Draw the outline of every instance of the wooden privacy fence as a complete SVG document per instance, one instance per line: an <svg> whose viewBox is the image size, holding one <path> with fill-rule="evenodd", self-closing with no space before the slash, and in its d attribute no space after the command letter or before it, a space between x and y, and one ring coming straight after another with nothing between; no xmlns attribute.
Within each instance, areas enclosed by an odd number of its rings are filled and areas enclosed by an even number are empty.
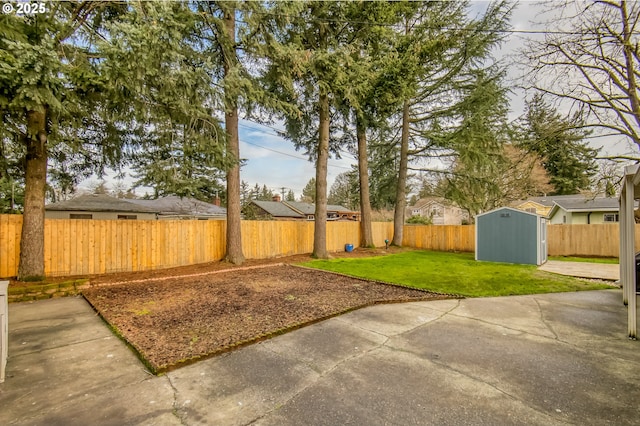
<svg viewBox="0 0 640 426"><path fill-rule="evenodd" d="M580 256L603 257L619 257L619 223L613 223L609 224L604 224L590 225L586 224L568 225L548 225L548 251L549 255L560 256ZM636 224L635 229L635 244L636 250L640 250L640 224Z"/></svg>
<svg viewBox="0 0 640 426"><path fill-rule="evenodd" d="M45 224L45 275L51 276L89 275L116 272L151 270L208 262L222 259L225 253L226 235L226 221L176 220L172 221L80 220L46 219ZM242 221L243 252L247 258L254 259L312 253L314 222L300 221ZM616 223L603 225L549 225L548 230L548 255L619 256L619 229ZM405 225L402 245L430 250L474 252L475 248L475 226L439 226ZM0 215L0 277L11 277L17 275L22 215ZM343 252L345 244L359 245L360 237L359 222L327 222L327 250ZM393 224L389 222L373 223L374 244L383 247L385 239L392 240ZM640 225L636 225L636 247L640 247Z"/></svg>
<svg viewBox="0 0 640 426"><path fill-rule="evenodd" d="M207 221L189 220L163 221L83 220L46 219L45 224L45 276L89 275L117 272L151 270L215 261L224 258L226 241L226 221L211 220ZM301 221L242 221L242 239L243 251L248 260L309 253L313 250L313 222ZM22 215L0 215L0 277L17 276ZM332 251L342 251L347 243L358 246L360 237L359 222L328 222L327 227L327 250ZM382 247L386 238L391 238L392 223L373 223L374 243Z"/></svg>

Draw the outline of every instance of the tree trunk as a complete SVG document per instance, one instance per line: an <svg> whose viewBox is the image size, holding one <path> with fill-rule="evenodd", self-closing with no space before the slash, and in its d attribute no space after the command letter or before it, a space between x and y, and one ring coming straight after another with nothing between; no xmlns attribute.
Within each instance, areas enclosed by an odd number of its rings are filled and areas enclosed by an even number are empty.
<svg viewBox="0 0 640 426"><path fill-rule="evenodd" d="M326 260L329 256L326 248L327 194L327 170L329 151L329 128L330 124L329 111L329 99L327 94L321 94L319 98L319 111L320 117L318 147L316 169L316 197L315 208L314 231L314 245L312 257Z"/></svg>
<svg viewBox="0 0 640 426"><path fill-rule="evenodd" d="M359 175L360 197L361 224L360 222L361 236L360 246L364 247L374 247L371 218L371 210L369 189L368 168L368 162L366 140L366 129L360 118L357 118L356 126L358 149L358 163Z"/></svg>
<svg viewBox="0 0 640 426"><path fill-rule="evenodd" d="M240 157L239 146L238 121L237 95L229 93L225 87L225 101L226 105L225 126L227 137L227 155L236 162L234 166L228 169L226 176L227 180L227 218L226 241L226 261L238 265L242 264L245 259L242 249L240 196L240 168L239 161ZM227 39L235 41L235 9L224 11L224 22ZM225 48L224 61L224 67L225 79L229 74L232 68L236 65L235 47L230 51Z"/></svg>
<svg viewBox="0 0 640 426"><path fill-rule="evenodd" d="M403 107L403 112L400 155L400 160L398 180L396 192L396 202L394 216L394 235L392 241L392 245L401 246L403 238L403 232L406 204L406 187L408 167L409 124L409 101L405 100Z"/></svg>
<svg viewBox="0 0 640 426"><path fill-rule="evenodd" d="M42 280L44 276L44 214L47 162L47 154L46 111L27 111L27 134L25 142L27 148L26 159L24 209L20 248L20 256L18 272L18 279L26 281Z"/></svg>

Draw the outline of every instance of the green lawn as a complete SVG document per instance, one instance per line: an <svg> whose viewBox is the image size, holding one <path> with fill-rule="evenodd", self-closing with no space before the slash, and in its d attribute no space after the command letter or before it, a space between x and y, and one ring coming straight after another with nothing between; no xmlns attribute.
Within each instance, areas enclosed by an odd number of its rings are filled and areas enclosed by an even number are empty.
<svg viewBox="0 0 640 426"><path fill-rule="evenodd" d="M445 252L415 251L408 251L397 254L366 258L346 258L327 260L314 260L301 265L370 279L379 280L444 293L450 293L473 297L516 295L612 288L603 284L538 271L535 266L475 261L472 253L457 254Z"/></svg>
<svg viewBox="0 0 640 426"><path fill-rule="evenodd" d="M585 257L563 256L549 256L548 259L551 260L561 261L580 262L598 263L609 264L619 264L619 258L591 258Z"/></svg>

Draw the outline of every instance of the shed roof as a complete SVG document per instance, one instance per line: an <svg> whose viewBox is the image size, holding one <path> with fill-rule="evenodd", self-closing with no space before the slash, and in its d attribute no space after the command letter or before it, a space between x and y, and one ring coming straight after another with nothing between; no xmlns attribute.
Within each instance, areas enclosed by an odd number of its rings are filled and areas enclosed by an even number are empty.
<svg viewBox="0 0 640 426"><path fill-rule="evenodd" d="M119 212L157 213L157 210L149 207L136 204L128 200L119 199L103 194L85 194L69 200L56 203L49 204L45 206L45 210L56 211L74 211Z"/></svg>
<svg viewBox="0 0 640 426"><path fill-rule="evenodd" d="M476 218L487 215L496 213L499 211L504 210L508 210L514 212L518 214L523 214L530 215L536 217L541 217L541 216L535 213L522 210L510 207L500 207L477 215L475 216Z"/></svg>

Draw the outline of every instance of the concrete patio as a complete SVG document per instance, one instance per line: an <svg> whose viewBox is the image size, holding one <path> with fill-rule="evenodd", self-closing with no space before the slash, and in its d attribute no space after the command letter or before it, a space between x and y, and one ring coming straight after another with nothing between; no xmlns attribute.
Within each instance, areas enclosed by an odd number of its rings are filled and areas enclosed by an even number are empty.
<svg viewBox="0 0 640 426"><path fill-rule="evenodd" d="M598 279L612 281L618 281L620 278L620 264L591 263L587 262L578 262L556 261L550 260L539 267L539 269L548 272L564 275L583 278Z"/></svg>
<svg viewBox="0 0 640 426"><path fill-rule="evenodd" d="M10 346L6 381L0 385L0 424L23 425L291 425L526 424L552 425L581 424L640 424L640 342L626 339L626 313L620 289L600 291L424 302L376 306L359 310L157 377L150 375L126 345L115 336L80 296L9 305Z"/></svg>

